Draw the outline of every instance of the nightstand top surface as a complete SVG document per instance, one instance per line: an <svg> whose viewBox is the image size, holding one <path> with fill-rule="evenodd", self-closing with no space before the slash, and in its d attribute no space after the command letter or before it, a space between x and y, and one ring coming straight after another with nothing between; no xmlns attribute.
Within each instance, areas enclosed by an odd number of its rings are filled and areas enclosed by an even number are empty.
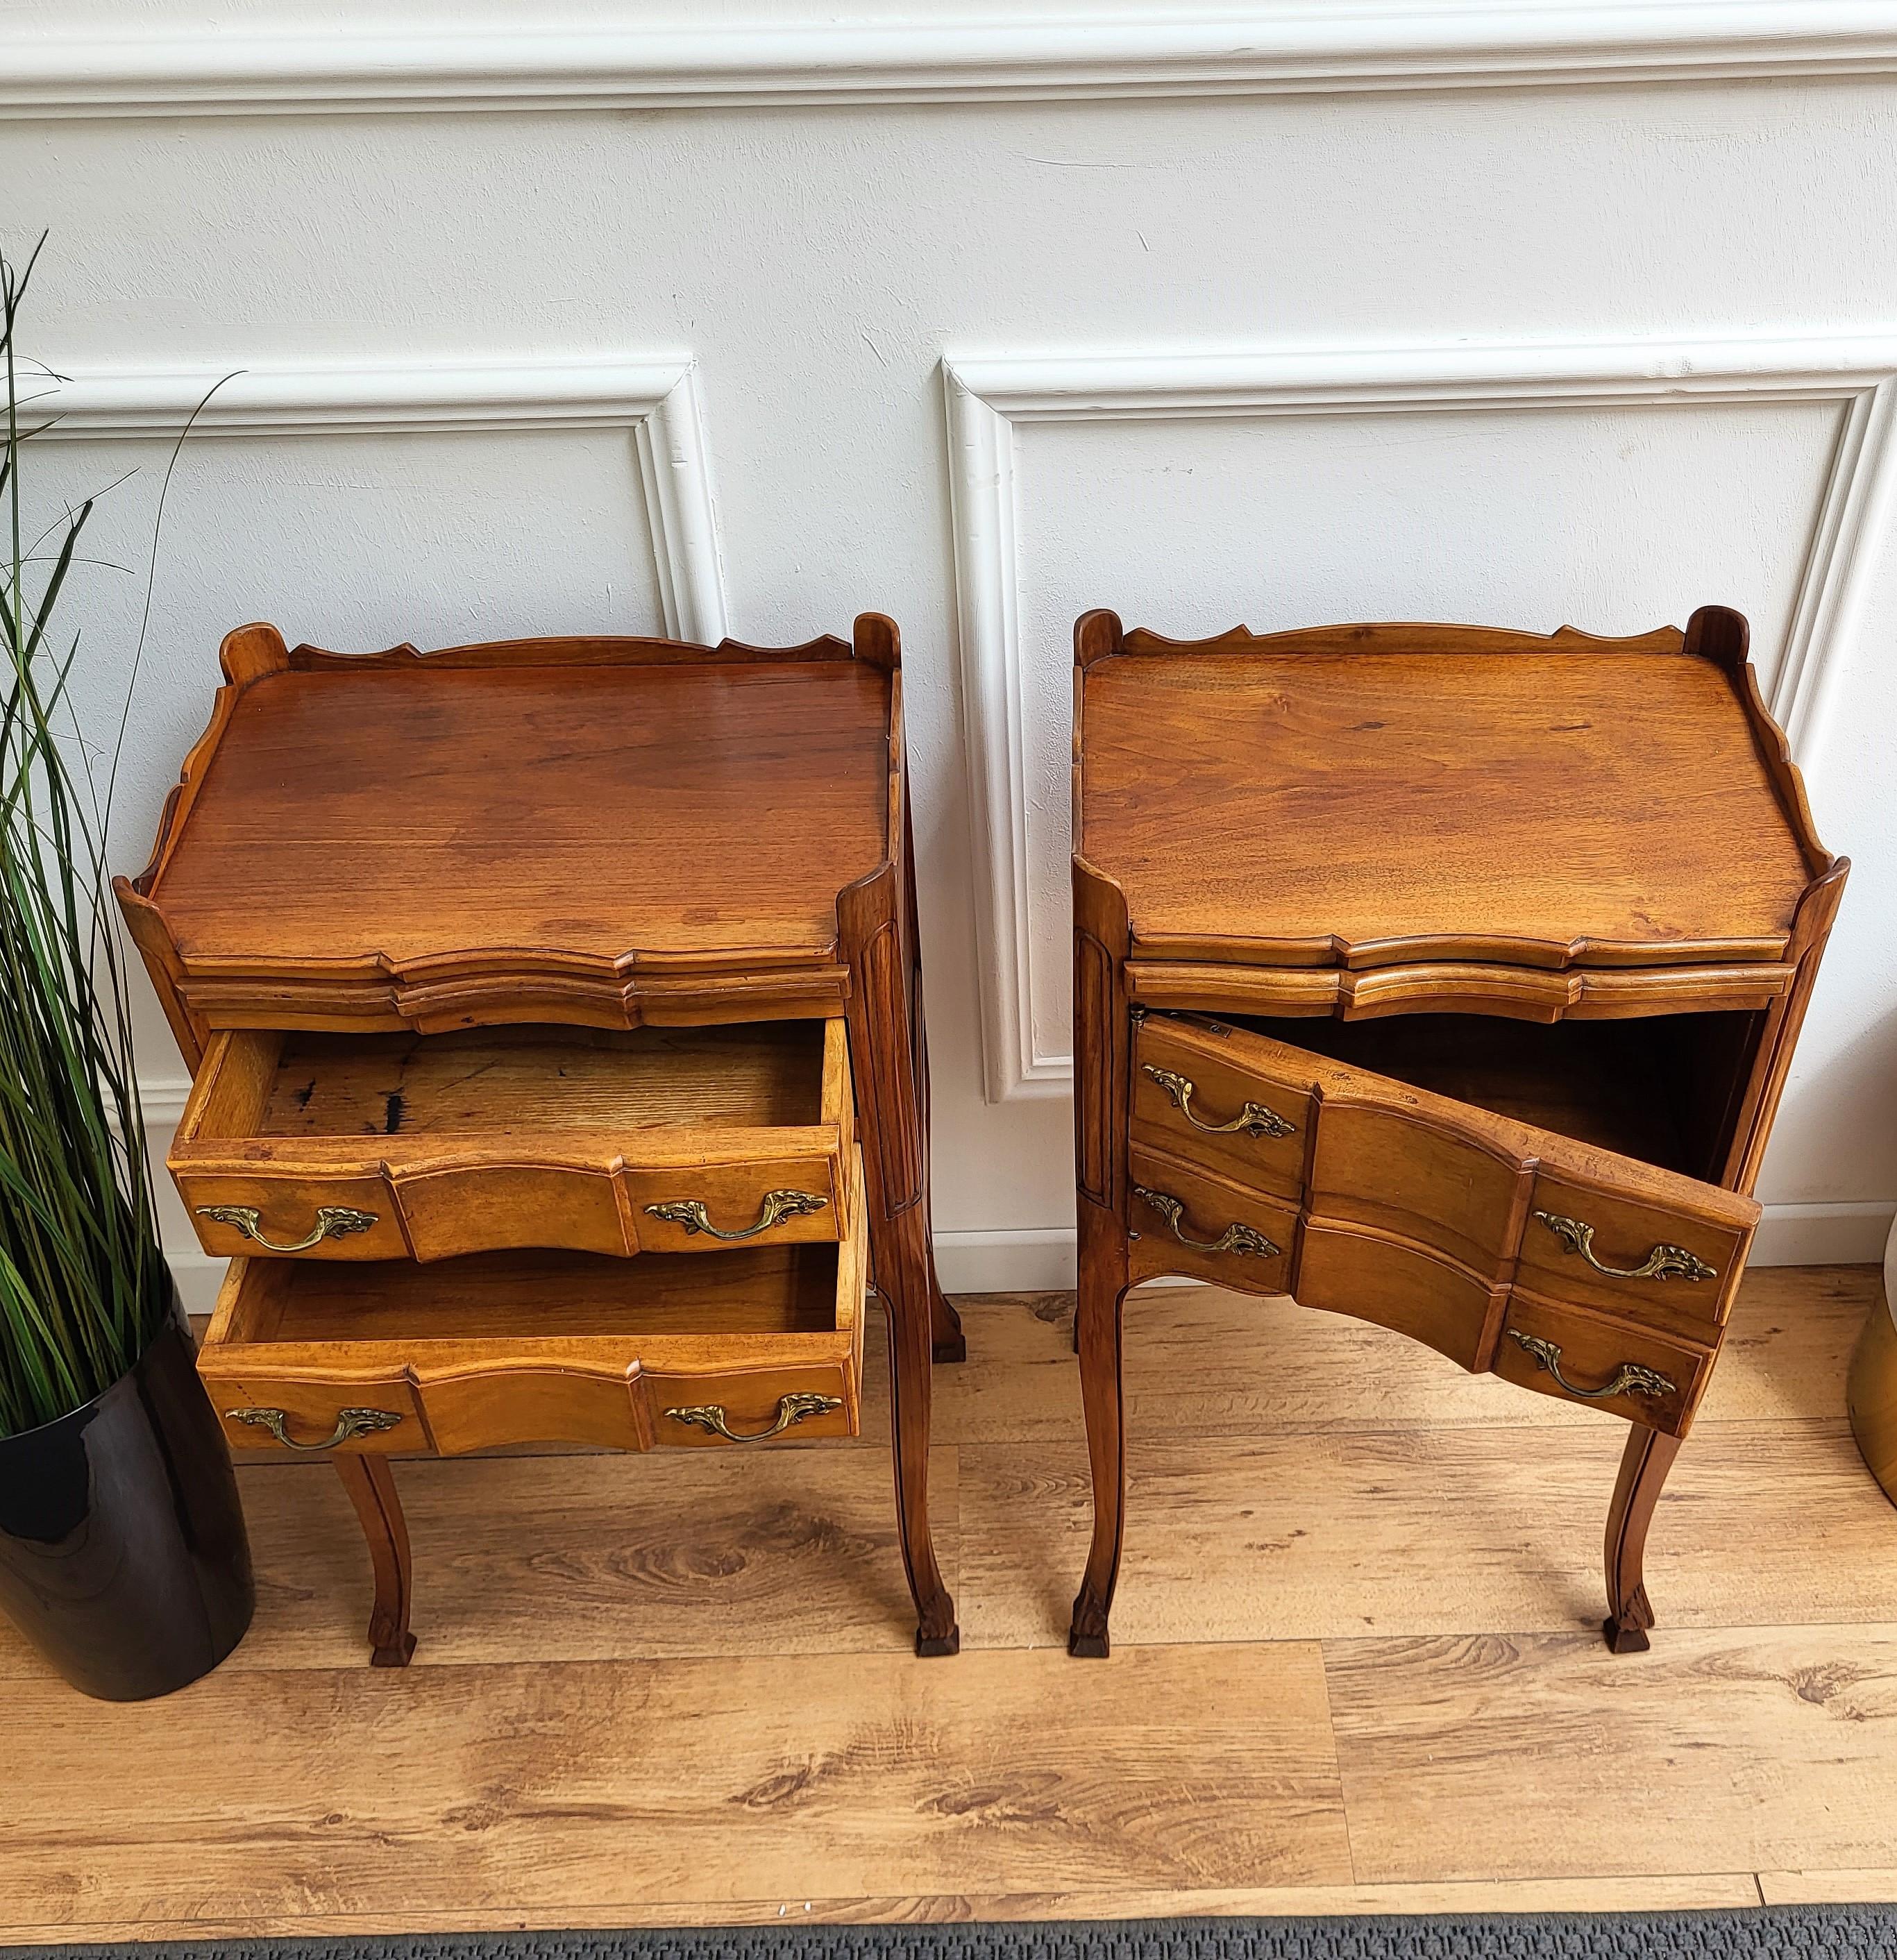
<svg viewBox="0 0 1897 1960"><path fill-rule="evenodd" d="M1669 651L1404 651L1400 628L1378 628L1374 651L1132 651L1094 661L1083 676L1078 851L1124 889L1135 946L1158 958L1241 958L1274 966L1366 966L1431 957L1479 959L1536 966L1662 965L1780 957L1800 899L1816 874L1767 757L1777 730L1746 698L1743 673L1700 657Z"/></svg>
<svg viewBox="0 0 1897 1960"><path fill-rule="evenodd" d="M460 953L524 950L529 971L644 954L781 964L829 959L838 936L837 894L888 856L892 682L889 672L854 659L486 666L379 656L263 675L242 689L143 889L161 912L186 972L414 971Z"/></svg>

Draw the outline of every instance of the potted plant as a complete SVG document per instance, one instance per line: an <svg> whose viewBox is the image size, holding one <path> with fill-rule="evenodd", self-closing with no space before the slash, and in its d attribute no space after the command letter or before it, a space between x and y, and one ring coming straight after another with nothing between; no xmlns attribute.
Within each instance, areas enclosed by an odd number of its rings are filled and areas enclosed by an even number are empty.
<svg viewBox="0 0 1897 1960"><path fill-rule="evenodd" d="M247 1543L226 1443L196 1373L193 1343L159 1242L132 1049L127 969L109 898L105 848L110 794L101 808L65 695L78 642L53 621L91 505L68 512L36 542L23 504L21 466L30 410L21 396L14 329L32 262L21 272L0 258L0 341L7 380L4 460L0 461L0 603L7 658L0 721L0 1603L44 1657L77 1688L103 1699L138 1700L177 1688L217 1666L247 1628L255 1602Z"/></svg>

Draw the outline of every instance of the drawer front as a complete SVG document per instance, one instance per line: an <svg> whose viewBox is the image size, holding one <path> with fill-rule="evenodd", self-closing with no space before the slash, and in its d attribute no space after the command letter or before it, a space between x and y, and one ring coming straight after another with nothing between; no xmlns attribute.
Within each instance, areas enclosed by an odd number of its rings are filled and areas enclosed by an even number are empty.
<svg viewBox="0 0 1897 1960"><path fill-rule="evenodd" d="M1710 1373L1717 1348L1704 1350L1543 1300L1519 1287L1513 1293L1493 1365L1495 1373L1520 1386L1597 1408L1669 1434L1683 1435Z"/></svg>
<svg viewBox="0 0 1897 1960"><path fill-rule="evenodd" d="M1518 1227L1517 1201L1522 1172L1520 1160L1463 1127L1434 1121L1396 1102L1339 1096L1326 1099L1319 1117L1309 1185L1312 1217L1391 1234L1485 1275L1500 1273Z"/></svg>
<svg viewBox="0 0 1897 1960"><path fill-rule="evenodd" d="M1644 1204L1637 1197L1544 1168L1536 1176L1518 1268L1521 1284L1533 1292L1706 1338L1727 1317L1749 1247L1749 1230L1734 1224L1699 1220L1679 1207Z"/></svg>
<svg viewBox="0 0 1897 1960"><path fill-rule="evenodd" d="M726 1249L735 1244L775 1244L836 1241L843 1230L832 1162L825 1156L807 1156L739 1164L718 1164L661 1171L627 1169L624 1179L640 1250L651 1252L702 1252Z"/></svg>
<svg viewBox="0 0 1897 1960"><path fill-rule="evenodd" d="M577 1166L456 1165L382 1179L179 1178L205 1250L221 1256L266 1255L345 1260L442 1259L479 1252L539 1248L624 1255L636 1251L699 1252L739 1244L832 1242L840 1231L832 1163L826 1155L814 1155L682 1169L590 1171Z"/></svg>
<svg viewBox="0 0 1897 1960"><path fill-rule="evenodd" d="M652 1442L658 1446L723 1447L777 1440L807 1440L858 1434L860 1370L841 1357L834 1365L804 1366L788 1369L767 1367L704 1374L649 1371L642 1382Z"/></svg>
<svg viewBox="0 0 1897 1960"><path fill-rule="evenodd" d="M199 1361L199 1373L234 1446L454 1453L508 1444L568 1440L627 1449L853 1435L858 1433L867 1272L867 1218L859 1153L842 1211L848 1236L835 1246L737 1250L718 1262L606 1259L570 1253L477 1255L453 1268L399 1261L349 1274L285 1259L238 1258L229 1268Z"/></svg>
<svg viewBox="0 0 1897 1960"><path fill-rule="evenodd" d="M419 1371L419 1390L437 1449L444 1455L515 1444L564 1441L632 1451L648 1446L635 1370L607 1363L597 1369L575 1362L540 1363L517 1359L495 1364L425 1366Z"/></svg>
<svg viewBox="0 0 1897 1960"><path fill-rule="evenodd" d="M1226 1052L1222 1037L1185 1023L1148 1018L1138 1028L1135 1042L1131 1134L1133 1141L1213 1173L1295 1201L1303 1182L1313 1109L1308 1082L1300 1082L1296 1071L1249 1068Z"/></svg>
<svg viewBox="0 0 1897 1960"><path fill-rule="evenodd" d="M315 1178L255 1172L239 1176L202 1174L180 1170L176 1179L204 1251L220 1258L267 1255L361 1261L403 1258L410 1255L396 1206L385 1182L380 1177Z"/></svg>
<svg viewBox="0 0 1897 1960"><path fill-rule="evenodd" d="M854 1105L845 1025L841 1020L675 1036L617 1050L532 1026L431 1044L404 1036L379 1049L370 1038L226 1029L208 1046L168 1160L203 1247L218 1256L266 1255L314 1260L438 1259L508 1249L568 1250L624 1257L641 1251L705 1252L735 1245L836 1242L842 1170L853 1150Z"/></svg>
<svg viewBox="0 0 1897 1960"><path fill-rule="evenodd" d="M247 1356L240 1362L208 1346L199 1358L199 1373L233 1448L285 1447L303 1452L338 1448L375 1453L421 1452L431 1446L406 1371L399 1364L367 1372L342 1366L326 1376L272 1372L268 1361Z"/></svg>
<svg viewBox="0 0 1897 1960"><path fill-rule="evenodd" d="M1455 1264L1412 1246L1376 1235L1310 1220L1305 1226L1297 1287L1300 1304L1383 1325L1430 1346L1469 1370L1476 1367L1489 1316L1498 1310L1505 1291Z"/></svg>
<svg viewBox="0 0 1897 1960"><path fill-rule="evenodd" d="M1140 1274L1182 1274L1252 1292L1272 1293L1286 1292L1298 1221L1295 1207L1278 1204L1170 1158L1135 1147L1131 1154L1128 1218L1131 1228L1139 1234L1134 1255Z"/></svg>
<svg viewBox="0 0 1897 1960"><path fill-rule="evenodd" d="M563 1167L511 1165L455 1166L402 1176L394 1193L415 1258L426 1262L475 1252L552 1248L622 1255L636 1249L629 1234L618 1179L609 1173Z"/></svg>

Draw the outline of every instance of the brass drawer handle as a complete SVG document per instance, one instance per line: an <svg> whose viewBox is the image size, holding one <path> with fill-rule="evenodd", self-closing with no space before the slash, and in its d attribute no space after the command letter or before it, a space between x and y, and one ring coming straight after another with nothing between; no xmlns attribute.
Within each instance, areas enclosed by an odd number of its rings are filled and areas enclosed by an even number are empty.
<svg viewBox="0 0 1897 1960"><path fill-rule="evenodd" d="M259 1211L256 1208L241 1205L216 1205L197 1207L198 1214L233 1227L243 1236L272 1252L289 1254L309 1250L326 1238L338 1238L369 1230L377 1221L377 1215L347 1207L324 1206L317 1208L314 1227L304 1238L294 1243L281 1243L268 1238L261 1228Z"/></svg>
<svg viewBox="0 0 1897 1960"><path fill-rule="evenodd" d="M279 1408L245 1408L224 1411L225 1418L266 1430L280 1445L298 1451L320 1451L334 1448L359 1436L387 1430L399 1424L404 1418L399 1413L368 1408L344 1408L339 1411L336 1426L331 1434L319 1443L296 1442L287 1432L287 1412Z"/></svg>
<svg viewBox="0 0 1897 1960"><path fill-rule="evenodd" d="M1683 1247L1666 1242L1655 1244L1642 1264L1635 1268L1619 1268L1603 1263L1592 1249L1595 1227L1575 1218L1536 1211L1533 1215L1561 1241L1566 1252L1581 1255L1590 1266L1603 1275L1621 1279L1669 1278L1682 1277L1695 1282L1717 1278L1717 1271Z"/></svg>
<svg viewBox="0 0 1897 1960"><path fill-rule="evenodd" d="M1295 1134L1295 1126L1261 1103L1246 1100L1237 1115L1226 1122L1215 1124L1202 1120L1189 1106L1196 1085L1182 1074L1148 1064L1143 1065L1144 1073L1157 1082L1192 1127L1208 1134L1244 1133L1256 1138L1280 1138Z"/></svg>
<svg viewBox="0 0 1897 1960"><path fill-rule="evenodd" d="M1640 1364L1623 1362L1608 1382L1592 1389L1579 1387L1565 1378L1560 1367L1562 1351L1559 1344L1510 1328L1509 1336L1533 1357L1542 1370L1551 1374L1560 1387L1570 1395L1583 1399L1602 1399L1630 1393L1657 1398L1678 1393L1677 1385L1665 1375Z"/></svg>
<svg viewBox="0 0 1897 1960"><path fill-rule="evenodd" d="M729 1427L725 1410L721 1404L671 1408L666 1412L671 1418L685 1425L699 1427L734 1443L751 1443L769 1440L810 1418L836 1411L843 1406L841 1398L816 1392L796 1392L780 1397L775 1421L765 1429L746 1433L737 1433Z"/></svg>
<svg viewBox="0 0 1897 1960"><path fill-rule="evenodd" d="M1216 1240L1204 1241L1189 1236L1183 1229L1184 1203L1175 1196L1135 1185L1133 1194L1166 1218L1176 1239L1187 1246L1205 1252L1275 1257L1281 1249L1262 1233L1246 1224L1236 1222L1227 1226Z"/></svg>
<svg viewBox="0 0 1897 1960"><path fill-rule="evenodd" d="M722 1230L711 1223L706 1204L699 1200L676 1201L646 1205L647 1214L680 1225L689 1236L702 1232L722 1241L737 1242L753 1238L775 1226L783 1219L813 1214L826 1207L829 1201L824 1196L792 1189L775 1189L765 1194L757 1220L753 1224L735 1231Z"/></svg>

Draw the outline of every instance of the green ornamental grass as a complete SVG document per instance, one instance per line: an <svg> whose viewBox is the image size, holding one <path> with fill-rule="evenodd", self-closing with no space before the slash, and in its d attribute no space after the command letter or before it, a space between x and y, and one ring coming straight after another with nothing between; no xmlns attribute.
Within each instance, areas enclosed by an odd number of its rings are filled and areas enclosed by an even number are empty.
<svg viewBox="0 0 1897 1960"><path fill-rule="evenodd" d="M110 772L103 804L65 696L80 640L53 619L93 506L90 500L34 536L24 511L21 466L28 441L51 424L30 425L32 396L23 397L15 355L15 320L32 271L0 259L0 339L7 382L5 441L0 469L0 517L8 532L0 587L8 666L0 741L0 1438L33 1429L84 1405L127 1373L170 1311L171 1287L160 1246L133 1055L125 949L117 934L105 852L110 803Z"/></svg>

